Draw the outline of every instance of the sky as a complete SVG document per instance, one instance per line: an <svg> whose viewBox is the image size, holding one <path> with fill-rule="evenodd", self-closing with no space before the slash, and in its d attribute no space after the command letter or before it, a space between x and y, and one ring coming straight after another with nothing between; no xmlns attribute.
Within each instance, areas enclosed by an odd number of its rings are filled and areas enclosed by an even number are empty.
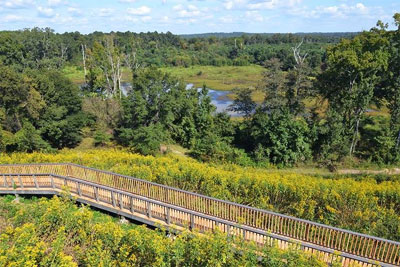
<svg viewBox="0 0 400 267"><path fill-rule="evenodd" d="M14 30L37 27L49 27L58 32L64 32L79 31L83 33L98 31L108 32L113 31L122 31L143 32L152 31L165 32L169 31L175 34L181 34L215 32L243 32L260 33L265 32L272 33L279 32L283 33L308 32L351 32L367 30L374 26L379 19L391 25L393 13L400 12L400 0L232 0L0 0L0 30Z"/></svg>

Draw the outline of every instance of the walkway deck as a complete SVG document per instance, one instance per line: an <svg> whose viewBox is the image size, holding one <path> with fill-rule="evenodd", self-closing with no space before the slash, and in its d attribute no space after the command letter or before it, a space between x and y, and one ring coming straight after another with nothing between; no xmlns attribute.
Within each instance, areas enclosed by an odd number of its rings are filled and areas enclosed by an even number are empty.
<svg viewBox="0 0 400 267"><path fill-rule="evenodd" d="M321 259L328 263L338 259L342 261L342 266L350 266L355 263L359 266L400 266L400 243L308 221L272 212L217 199L130 177L85 167L73 164L29 164L27 165L0 165L0 194L41 195L60 195L64 189L68 188L71 194L76 197L79 202L153 226L176 230L188 229L203 232L208 232L217 229L230 235L240 235L246 240L255 242L261 245L271 245L276 244L282 249L293 246L312 253Z"/></svg>

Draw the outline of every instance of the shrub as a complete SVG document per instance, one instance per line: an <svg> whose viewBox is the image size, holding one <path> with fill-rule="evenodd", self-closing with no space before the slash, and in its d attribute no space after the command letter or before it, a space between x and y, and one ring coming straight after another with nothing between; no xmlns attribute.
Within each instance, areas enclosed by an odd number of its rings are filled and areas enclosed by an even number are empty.
<svg viewBox="0 0 400 267"><path fill-rule="evenodd" d="M13 142L8 146L7 150L14 150L22 152L45 151L50 151L51 149L50 145L45 141L41 137L39 133L29 121L24 121L23 128L14 135Z"/></svg>
<svg viewBox="0 0 400 267"><path fill-rule="evenodd" d="M345 176L330 178L319 177L287 171L280 172L269 169L262 169L250 167L241 167L231 164L200 163L193 159L180 157L171 155L162 157L143 156L116 150L91 150L83 152L65 151L55 154L34 153L30 154L23 153L5 154L0 154L0 163L57 162L71 162L128 175L226 200L274 211L314 221L394 240L400 240L400 235L398 231L400 224L400 183L399 179L379 181L366 177L357 177L353 178ZM386 218L390 223L385 222L382 218Z"/></svg>
<svg viewBox="0 0 400 267"><path fill-rule="evenodd" d="M189 232L183 232L172 238L162 231L155 231L144 227L131 224L122 225L109 216L94 212L85 207L79 208L73 204L69 198L61 198L55 197L50 200L46 199L29 201L24 199L18 204L5 198L0 198L0 220L7 223L8 227L0 233L0 266L139 266L270 266L271 262L284 266L322 266L322 262L318 261L315 257L293 249L283 251L278 249L267 248L263 250L238 238L227 238L225 234L217 232L201 235ZM268 253L265 260L259 262L258 257L264 252Z"/></svg>
<svg viewBox="0 0 400 267"><path fill-rule="evenodd" d="M106 132L102 130L97 130L94 135L94 145L97 146L106 146L109 141L110 143L111 135Z"/></svg>

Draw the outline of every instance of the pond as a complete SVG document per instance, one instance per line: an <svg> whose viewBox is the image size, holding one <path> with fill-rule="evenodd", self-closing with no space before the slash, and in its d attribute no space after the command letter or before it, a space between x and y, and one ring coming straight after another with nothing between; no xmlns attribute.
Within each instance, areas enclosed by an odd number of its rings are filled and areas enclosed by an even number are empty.
<svg viewBox="0 0 400 267"><path fill-rule="evenodd" d="M212 104L216 107L216 112L220 113L221 112L225 112L231 116L232 117L241 117L242 115L236 112L232 111L228 111L229 106L233 103L233 100L228 96L233 92L231 91L221 91L210 89L208 89ZM131 84L128 82L124 82L120 85L122 85L122 93L126 96L128 93L132 88ZM189 89L193 87L195 85L191 84L187 84L186 88ZM196 89L201 90L201 87ZM83 86L82 84L81 87Z"/></svg>
<svg viewBox="0 0 400 267"><path fill-rule="evenodd" d="M234 117L239 117L241 116L238 112L228 111L229 106L233 103L233 102L232 98L231 100L228 95L232 93L232 91L221 91L210 89L208 89L210 93L208 93L211 98L211 101L214 106L216 106L216 112L220 113L221 112L225 112L231 116ZM186 88L189 89L193 87L193 84L187 84ZM202 88L198 88L199 91Z"/></svg>
<svg viewBox="0 0 400 267"><path fill-rule="evenodd" d="M227 96L233 92L231 91L220 91L211 89L207 89L209 90L209 95L211 98L212 104L217 107L216 108L216 112L220 113L221 112L225 112L231 116L234 117L238 117L243 116L237 112L229 111L228 112L228 108L233 102L234 101ZM124 95L128 95L127 94L131 89L132 88L130 83L126 82L122 83L122 90ZM187 84L186 88L188 89L193 88L194 84ZM201 90L201 87L196 89Z"/></svg>

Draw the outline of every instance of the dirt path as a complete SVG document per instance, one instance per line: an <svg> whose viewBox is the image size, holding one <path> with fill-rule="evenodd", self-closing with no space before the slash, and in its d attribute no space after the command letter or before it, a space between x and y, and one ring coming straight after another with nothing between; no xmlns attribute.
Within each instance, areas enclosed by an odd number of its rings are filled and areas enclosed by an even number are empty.
<svg viewBox="0 0 400 267"><path fill-rule="evenodd" d="M400 169L398 168L394 168L392 169L374 170L366 170L348 169L341 169L336 172L339 174L380 174L395 175L400 174Z"/></svg>

